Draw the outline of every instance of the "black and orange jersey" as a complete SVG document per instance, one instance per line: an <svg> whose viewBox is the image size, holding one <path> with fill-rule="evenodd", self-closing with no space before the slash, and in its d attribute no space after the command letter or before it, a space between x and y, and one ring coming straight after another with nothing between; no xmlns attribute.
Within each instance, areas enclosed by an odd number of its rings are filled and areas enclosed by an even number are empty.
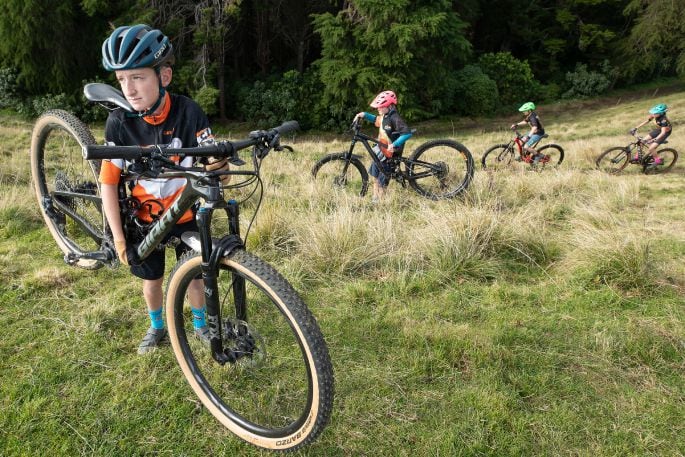
<svg viewBox="0 0 685 457"><path fill-rule="evenodd" d="M157 116L131 117L122 109L117 109L111 112L106 122L105 139L107 143L117 145L167 145L171 144L175 147L195 147L207 140L213 139L207 116L197 104L189 98L179 95L170 95L167 91L163 113ZM161 179L153 178L137 179L130 194L142 204L138 217L145 222L150 222L154 219L150 214L150 208L155 213L160 214L186 186L186 178ZM103 160L99 179L102 184L119 184L121 172L126 166L126 162L122 159ZM177 156L174 161L183 166L191 166L194 159L186 156L181 163ZM192 211L187 211L178 222L189 222L193 217ZM143 204L150 199L162 204L162 209L156 202L153 206Z"/></svg>

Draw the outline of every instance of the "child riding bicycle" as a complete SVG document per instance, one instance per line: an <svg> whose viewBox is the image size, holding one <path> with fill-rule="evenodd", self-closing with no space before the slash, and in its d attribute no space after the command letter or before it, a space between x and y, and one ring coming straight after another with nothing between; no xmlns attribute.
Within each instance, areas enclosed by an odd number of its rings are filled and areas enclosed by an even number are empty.
<svg viewBox="0 0 685 457"><path fill-rule="evenodd" d="M410 129L397 111L397 95L392 91L383 91L377 95L369 105L378 110L378 116L365 112L360 112L355 115L354 122L363 117L380 129L378 137L380 150L383 155L382 160L382 170L373 162L368 171L374 177L372 202L378 203L384 196L390 180L390 176L393 171L393 165L384 159L401 156L405 142L412 136Z"/></svg>
<svg viewBox="0 0 685 457"><path fill-rule="evenodd" d="M102 64L107 71L114 71L124 96L133 108L131 112L118 108L111 112L106 122L105 139L107 143L120 146L137 145L173 144L178 147L191 147L214 142L207 116L195 102L185 97L169 93L166 89L172 81L173 45L162 32L143 24L116 28L102 45ZM165 254L163 250L157 250L143 260L138 259L134 245L136 240L127 240L123 230L118 189L122 174L128 165L123 159L103 160L99 179L102 185L101 193L104 211L110 227L118 256L122 263L130 266L131 274L143 280L143 293L150 319L151 325L138 348L138 353L143 354L156 348L167 335L162 317L163 277L165 270ZM138 211L137 218L143 224L153 223L187 184L184 178L159 179L142 178L130 183L131 203ZM209 332L205 318L203 283L201 279L194 279L188 289L196 336L204 342L209 343ZM198 231L193 211L187 211L166 238L179 237L181 233L191 230ZM227 163L225 159L207 166L208 169L227 169ZM176 258L180 258L189 248L181 243L176 248ZM191 166L194 159L189 157L180 162L184 166Z"/></svg>
<svg viewBox="0 0 685 457"><path fill-rule="evenodd" d="M629 132L634 136L638 129L653 120L658 128L653 130L646 136L642 140L643 143L649 145L649 153L652 157L653 161L648 168L655 168L663 163L663 159L657 155L656 151L659 145L663 144L670 135L672 131L672 126L666 115L668 108L666 104L661 103L656 105L650 109L648 118ZM630 161L636 161L640 159L636 154Z"/></svg>
<svg viewBox="0 0 685 457"><path fill-rule="evenodd" d="M526 155L530 155L533 160L533 164L537 164L544 156L536 151L534 147L542 138L545 133L545 131L539 117L535 111L536 107L533 102L526 102L517 111L526 113L524 119L521 121L511 125L511 129L514 130L519 126L530 125L531 129L527 136L523 137L524 144L523 148ZM517 160L521 160L521 158L517 156Z"/></svg>

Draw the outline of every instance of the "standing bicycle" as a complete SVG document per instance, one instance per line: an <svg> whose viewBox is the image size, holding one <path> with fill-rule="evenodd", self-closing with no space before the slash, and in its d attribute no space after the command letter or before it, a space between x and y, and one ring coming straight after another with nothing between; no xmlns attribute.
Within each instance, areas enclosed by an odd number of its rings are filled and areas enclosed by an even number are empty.
<svg viewBox="0 0 685 457"><path fill-rule="evenodd" d="M92 136L86 127L63 111L49 112L37 121L32 147L32 170L45 221L70 263L90 267L122 261L142 282L151 324L137 351L142 354L154 349L168 336L162 316L164 259L163 245L175 246L178 262L167 285L167 322L174 351L188 381L210 411L241 438L265 448L286 449L298 447L312 439L328 420L332 399L332 371L323 339L314 319L286 281L262 261L244 252L238 221L238 204L224 204L223 193L233 172L228 169L228 158L241 164L234 152L251 145L261 161L254 163L257 173L248 173L248 182L259 182L258 165L271 148L279 148L279 135L295 128L293 122L268 132L256 132L244 143L216 145L205 114L192 100L165 92L172 78L173 47L161 32L142 24L117 28L101 46L104 69L114 71L124 93L103 85L88 86L85 93L91 100L112 102L119 107L111 112L104 131L107 145L102 149L92 146ZM212 212L224 208L229 218L229 234L214 245L210 229ZM227 373L226 365L250 365L252 380L262 379L263 387L245 383L242 369ZM87 165L72 157L74 142L84 147L85 158L99 160ZM67 132L64 148L59 142L58 129ZM264 395L273 397L263 409L258 406ZM186 307L192 312L189 321L182 316ZM249 394L249 389L267 389L259 394ZM100 180L91 180L88 171L97 173ZM293 391L277 387L282 381ZM286 380L275 382L280 375Z"/></svg>
<svg viewBox="0 0 685 457"><path fill-rule="evenodd" d="M119 262L111 234L102 210L101 191L97 176L102 159L125 159L128 163L119 191L122 198L121 208L125 231L137 234L139 241L134 244L136 255L142 259L163 248L162 241L181 216L197 204L198 232L186 232L168 242L169 248L182 242L191 248L170 274L166 291L166 318L174 354L190 386L208 410L225 426L239 437L257 446L272 449L295 449L313 440L324 428L330 417L333 399L333 372L325 341L314 318L292 286L272 267L246 250L240 233L239 202L225 199L225 192L251 186L261 187L260 170L262 160L271 149L279 149L279 136L297 127L295 123L287 123L276 129L252 132L247 140L217 143L212 146L176 149L161 145L145 147L125 146L98 146L87 126L74 116L62 110L50 110L37 119L32 135L31 168L34 185L45 222L68 264L88 269L117 266ZM126 196L127 183L140 177L186 178L188 183L163 214L151 225L138 219L136 208ZM196 337L188 294L191 283L200 276L204 284L210 340L209 346ZM243 163L236 151L250 147L252 168L209 171L203 166L179 166L170 158L205 157L226 158L235 165ZM226 214L228 222L225 235L211 233L212 217L216 210ZM110 101L116 96L114 88L104 91L99 87L88 90L91 99ZM228 185L221 180L224 175L233 177Z"/></svg>
<svg viewBox="0 0 685 457"><path fill-rule="evenodd" d="M452 198L462 195L467 189L473 177L474 170L473 159L469 150L459 142L445 139L431 140L421 145L407 158L403 156L384 157L378 145L378 139L362 133L360 121L356 118L351 125L352 137L351 144L346 152L332 153L325 156L316 162L312 169L312 173L317 183L335 189L349 190L362 197L367 193L369 177L360 155L353 153L357 143L361 143L372 161L379 170L386 170L384 174L387 180L397 180L404 188L408 185L421 195L434 200Z"/></svg>
<svg viewBox="0 0 685 457"><path fill-rule="evenodd" d="M635 140L625 146L619 146L610 148L599 155L595 161L596 168L601 171L613 174L619 174L630 164L640 167L645 174L658 174L665 173L672 169L676 162L678 157L678 153L675 149L669 148L665 148L655 149L654 155L651 152L651 147L654 142L646 143L645 139L636 135L636 131L631 129L629 133L635 137ZM655 155L659 159L659 163L655 163ZM668 141L662 141L661 144L666 144Z"/></svg>

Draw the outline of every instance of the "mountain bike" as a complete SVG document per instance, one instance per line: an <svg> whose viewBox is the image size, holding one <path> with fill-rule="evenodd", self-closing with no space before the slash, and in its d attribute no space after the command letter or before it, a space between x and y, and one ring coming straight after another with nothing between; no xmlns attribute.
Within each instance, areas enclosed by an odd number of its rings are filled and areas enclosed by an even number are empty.
<svg viewBox="0 0 685 457"><path fill-rule="evenodd" d="M517 129L514 129L515 137L507 144L498 144L491 147L484 153L481 160L482 168L494 171L510 168L513 162L520 162L528 165L537 170L541 170L547 167L555 167L561 164L564 158L564 151L562 147L556 144L547 144L536 149L538 153L544 155L537 161L534 160L531 154L527 154L524 149L525 142L524 137ZM548 134L544 134L541 139L547 138ZM533 144L534 148L540 143Z"/></svg>
<svg viewBox="0 0 685 457"><path fill-rule="evenodd" d="M595 162L597 169L612 174L617 174L622 172L628 164L632 164L642 167L642 172L646 174L659 174L668 172L675 164L678 157L678 153L675 149L669 148L661 148L656 151L658 156L662 158L662 163L658 165L653 165L654 159L649 153L649 146L645 143L643 138L638 136L634 132L629 132L635 137L634 141L623 147L613 147L605 151L597 158ZM666 140L661 144L667 144Z"/></svg>
<svg viewBox="0 0 685 457"><path fill-rule="evenodd" d="M362 197L368 192L369 177L360 155L354 154L354 149L357 143L361 143L376 166L402 185L406 188L407 183L419 194L434 200L457 197L466 191L473 177L474 167L471 153L465 146L455 141L444 139L432 140L421 145L407 158L401 156L386 158L380 150L378 140L361 132L361 121L355 120L351 125L352 139L348 151L328 154L316 162L312 169L312 174L317 181L334 188L348 189Z"/></svg>
<svg viewBox="0 0 685 457"><path fill-rule="evenodd" d="M136 250L141 259L160 247L164 237L186 211L195 208L199 232L188 232L169 244L184 242L192 248L192 252L181 259L170 274L166 291L166 318L173 352L189 385L210 413L238 437L256 446L274 450L294 450L310 442L322 432L331 415L334 390L333 370L326 343L315 319L295 290L274 268L246 250L240 231L240 202L224 198L227 192L259 193L258 210L263 188L260 176L261 162L271 150L278 150L281 135L298 127L296 122L287 122L276 128L251 132L247 139L194 148L173 148L162 144L146 147L97 145L88 127L72 114L62 110L49 110L39 117L33 129L31 147L31 169L35 190L45 222L68 264L88 269L105 266L116 267L119 263L102 207L98 177L101 159L121 158L128 162L122 176L126 182L139 177L185 178L188 184L164 213L150 225L144 225L138 220L126 195L126 183L121 183L119 191L125 233L138 235ZM195 338L187 293L191 280L203 278L210 340L209 346ZM170 160L172 156L202 158L211 156L226 157L235 166L229 171L206 171L204 166L180 167ZM118 105L126 106L125 99L117 100L115 88L86 92L93 101L105 101L105 94ZM216 210L226 214L227 227L223 235L213 237L212 216ZM239 150L249 150L250 168L240 156ZM233 175L229 184L222 184L220 177L226 174Z"/></svg>

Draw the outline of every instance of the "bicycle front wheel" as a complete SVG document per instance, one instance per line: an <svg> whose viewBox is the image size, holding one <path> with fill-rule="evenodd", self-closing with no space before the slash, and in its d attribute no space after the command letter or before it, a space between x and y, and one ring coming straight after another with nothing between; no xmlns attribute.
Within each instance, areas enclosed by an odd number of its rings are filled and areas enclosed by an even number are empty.
<svg viewBox="0 0 685 457"><path fill-rule="evenodd" d="M482 168L492 171L497 171L510 168L515 153L511 145L499 144L488 149L483 155L481 160Z"/></svg>
<svg viewBox="0 0 685 457"><path fill-rule="evenodd" d="M95 144L95 139L86 125L73 115L63 110L49 110L39 117L33 129L30 152L33 183L43 217L50 232L62 252L66 255L98 251L101 247L106 234L106 222L101 203L98 179L100 162L83 160L82 146ZM70 263L86 269L96 269L103 266L102 261L80 258Z"/></svg>
<svg viewBox="0 0 685 457"><path fill-rule="evenodd" d="M650 174L661 174L670 171L677 161L678 155L677 151L673 149L669 148L666 148L657 150L657 155L662 159L662 163L658 165L653 165L645 167L645 173Z"/></svg>
<svg viewBox="0 0 685 457"><path fill-rule="evenodd" d="M453 198L460 195L466 191L473 177L474 169L473 159L469 150L463 144L450 140L433 140L423 144L416 149L406 163L409 183L416 192L431 199L440 199Z"/></svg>
<svg viewBox="0 0 685 457"><path fill-rule="evenodd" d="M331 415L333 396L333 371L325 341L313 316L288 282L270 266L255 256L240 249L221 259L218 277L221 323L224 351L233 354L237 360L222 365L213 359L210 348L195 337L187 294L189 283L201 273L201 256L187 257L177 264L170 277L167 289L167 319L172 346L177 360L192 389L209 411L228 429L242 439L259 447L275 450L293 450L310 442L323 430Z"/></svg>
<svg viewBox="0 0 685 457"><path fill-rule="evenodd" d="M356 157L347 158L347 153L338 153L330 154L317 161L312 170L313 177L326 188L337 189L346 189L360 196L364 196L368 189L368 173L361 161Z"/></svg>
<svg viewBox="0 0 685 457"><path fill-rule="evenodd" d="M611 174L618 174L626 167L629 162L629 151L624 147L613 147L603 152L595 161L596 168L601 171Z"/></svg>
<svg viewBox="0 0 685 457"><path fill-rule="evenodd" d="M559 166L563 162L564 158L564 150L559 145L555 144L549 144L539 148L539 149L536 151L544 156L538 161L538 168L555 167Z"/></svg>

